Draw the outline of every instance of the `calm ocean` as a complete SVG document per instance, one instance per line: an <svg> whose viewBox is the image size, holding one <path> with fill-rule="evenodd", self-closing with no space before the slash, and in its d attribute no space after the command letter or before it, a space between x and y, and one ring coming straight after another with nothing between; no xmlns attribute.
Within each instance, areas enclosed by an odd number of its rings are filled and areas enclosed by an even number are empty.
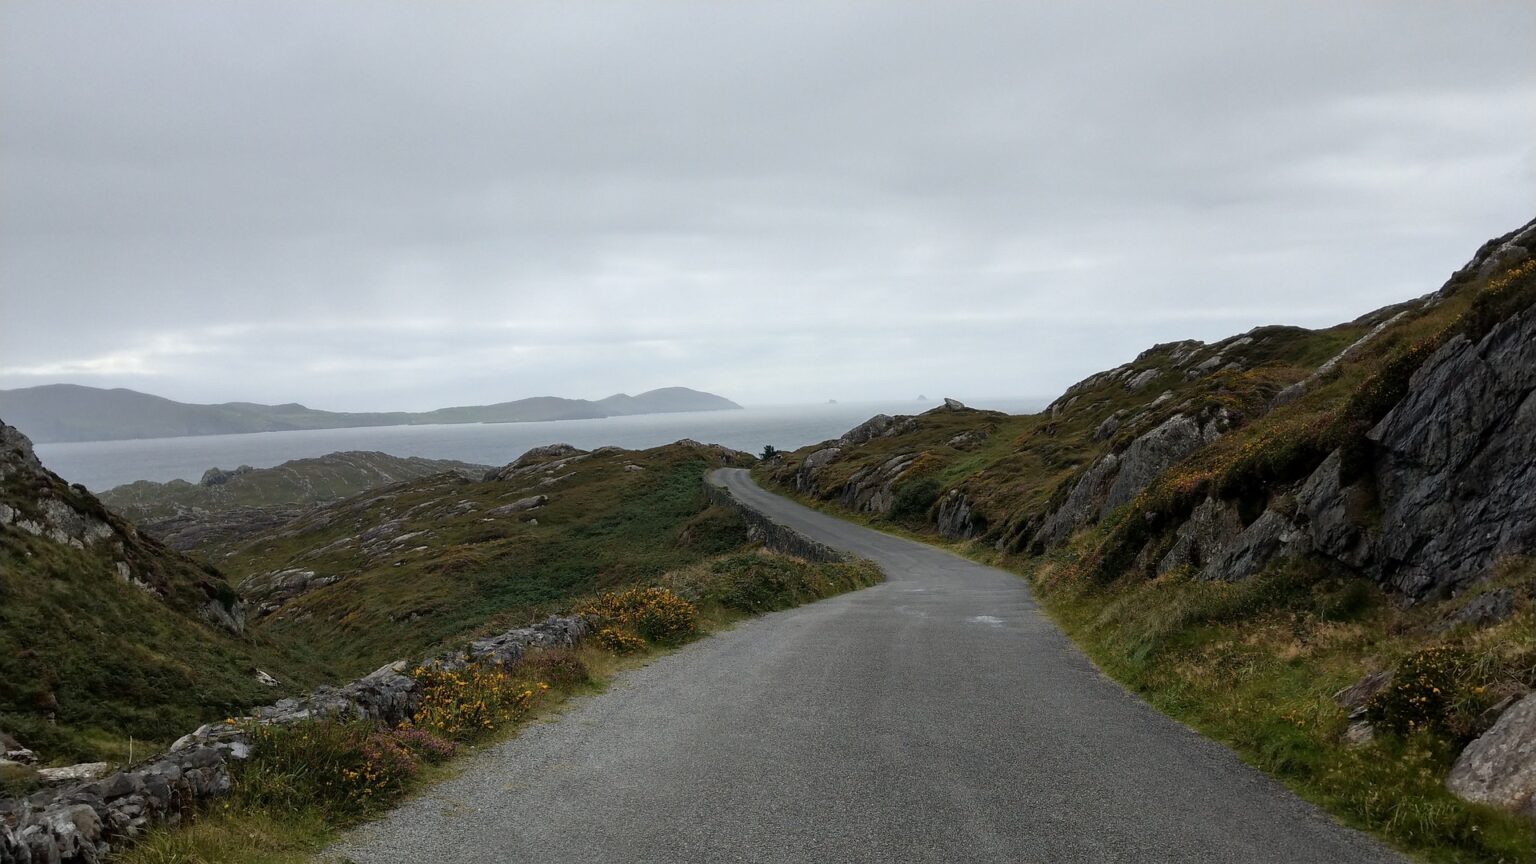
<svg viewBox="0 0 1536 864"><path fill-rule="evenodd" d="M268 467L290 460L346 450L374 450L401 456L420 456L501 466L532 447L561 441L587 450L608 444L636 450L688 438L757 453L767 444L786 450L836 437L876 413L911 414L933 407L931 402L908 401L896 403L849 403L803 406L751 407L741 410L525 423L400 426L36 445L36 452L46 466L67 480L97 491L141 479L164 481L178 478L196 482L209 467L233 468L242 465ZM972 406L1021 414L1039 410L1044 400L996 399L979 401Z"/></svg>

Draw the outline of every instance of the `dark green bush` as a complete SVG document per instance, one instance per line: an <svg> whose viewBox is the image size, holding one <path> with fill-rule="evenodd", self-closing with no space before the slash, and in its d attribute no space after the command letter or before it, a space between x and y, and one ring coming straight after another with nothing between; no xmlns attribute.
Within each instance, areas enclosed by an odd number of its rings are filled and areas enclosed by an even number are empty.
<svg viewBox="0 0 1536 864"><path fill-rule="evenodd" d="M1368 719L1377 728L1404 735L1420 731L1432 731L1458 740L1470 738L1476 731L1477 718L1487 706L1483 704L1482 690L1469 676L1474 666L1471 656L1464 650L1450 646L1436 646L1411 654L1396 670L1391 684L1370 699L1366 706Z"/></svg>
<svg viewBox="0 0 1536 864"><path fill-rule="evenodd" d="M893 503L887 517L894 521L915 522L924 522L929 511L940 495L940 485L935 478L923 478L911 481L900 486L896 489Z"/></svg>

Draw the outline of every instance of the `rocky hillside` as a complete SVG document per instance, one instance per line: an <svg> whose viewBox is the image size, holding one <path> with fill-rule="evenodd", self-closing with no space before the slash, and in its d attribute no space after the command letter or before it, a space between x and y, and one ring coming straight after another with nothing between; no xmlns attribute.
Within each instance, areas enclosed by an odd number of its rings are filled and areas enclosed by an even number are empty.
<svg viewBox="0 0 1536 864"><path fill-rule="evenodd" d="M245 465L230 471L211 467L196 484L177 479L166 483L139 481L110 489L99 496L102 503L178 550L209 549L282 524L309 507L346 498L383 485L444 473L480 478L489 467L456 461L394 456L379 452L347 451L314 458L292 460L271 468L257 469Z"/></svg>
<svg viewBox="0 0 1536 864"><path fill-rule="evenodd" d="M1183 569L1204 580L1245 580L1279 557L1322 556L1412 600L1452 594L1488 574L1493 561L1536 548L1536 309L1535 222L1487 245L1438 292L1323 331L1267 326L1212 344L1189 341L1153 346L1130 362L1073 385L1042 414L1018 417L948 406L914 417L876 417L841 438L787 455L770 469L772 479L801 493L874 514L927 525L950 539L978 539L1003 552L1037 555L1061 548L1086 529L1103 529L1090 566L1103 577L1134 571L1151 577Z"/></svg>
<svg viewBox="0 0 1536 864"><path fill-rule="evenodd" d="M740 409L738 404L717 395L682 387L661 388L632 396L623 393L597 400L539 396L487 405L449 407L425 412L336 412L314 409L295 403L272 405L252 403L189 404L121 388L111 390L70 384L51 385L0 391L0 415L11 418L14 424L39 443L147 438L419 424L521 422L600 418L623 415Z"/></svg>
<svg viewBox="0 0 1536 864"><path fill-rule="evenodd" d="M274 690L259 674L266 670L284 682L300 671L287 658L247 633L247 606L218 570L181 556L114 514L82 487L69 485L40 465L28 440L13 428L0 423L0 728L48 761L112 754L129 735L152 741L165 730L243 705L270 699Z"/></svg>
<svg viewBox="0 0 1536 864"><path fill-rule="evenodd" d="M1342 817L1447 860L1531 860L1536 844L1530 825L1501 822L1449 795L1536 816L1536 682L1536 228L1536 221L1484 245L1440 290L1328 329L1265 326L1212 344L1190 341L1162 344L1074 385L1040 414L1014 417L953 404L917 416L875 417L838 439L798 450L758 469L763 479L813 500L944 539L1028 574L1057 618L1101 665L1161 707L1239 749Z"/></svg>
<svg viewBox="0 0 1536 864"><path fill-rule="evenodd" d="M708 503L702 483L707 472L722 465L750 464L750 455L687 441L643 451L604 448L589 452L562 445L536 448L510 464L472 480L454 472L401 482L311 510L297 520L259 535L218 559L249 603L253 630L324 662L339 675L360 674L404 652L424 651L460 640L481 629L522 625L594 590L641 581L744 545L747 529L738 516Z"/></svg>

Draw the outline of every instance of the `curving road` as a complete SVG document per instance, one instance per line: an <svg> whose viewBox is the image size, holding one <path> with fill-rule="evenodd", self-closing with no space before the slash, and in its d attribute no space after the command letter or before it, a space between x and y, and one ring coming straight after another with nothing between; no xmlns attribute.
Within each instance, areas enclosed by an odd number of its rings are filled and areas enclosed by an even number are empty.
<svg viewBox="0 0 1536 864"><path fill-rule="evenodd" d="M753 620L621 676L608 691L577 703L567 714L475 757L463 773L355 833L331 852L362 864L406 861L497 862L1221 862L1225 864L1328 864L1404 861L1369 838L1336 824L1220 747L1161 715L1100 674L1037 609L1022 579L916 542L895 538L814 511L759 489L744 471L727 469L712 477L776 520L831 545L875 560L890 580L873 588Z"/></svg>

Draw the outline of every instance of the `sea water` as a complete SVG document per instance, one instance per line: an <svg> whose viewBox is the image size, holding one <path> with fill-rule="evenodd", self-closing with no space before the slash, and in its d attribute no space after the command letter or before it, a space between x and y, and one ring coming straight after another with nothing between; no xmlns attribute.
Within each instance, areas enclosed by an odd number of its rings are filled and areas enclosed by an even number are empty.
<svg viewBox="0 0 1536 864"><path fill-rule="evenodd" d="M633 449L649 448L686 438L756 453L768 444L784 451L836 437L875 414L914 414L933 407L933 402L906 401L751 407L736 410L517 423L421 425L313 430L112 441L41 444L34 448L45 465L65 479L97 492L138 480L166 481L178 478L196 482L208 468L270 467L289 460L349 450L380 451L398 456L417 456L493 465L507 464L532 447L559 442L586 449L609 445ZM1038 411L1044 400L995 399L977 401L972 407L1019 413Z"/></svg>

